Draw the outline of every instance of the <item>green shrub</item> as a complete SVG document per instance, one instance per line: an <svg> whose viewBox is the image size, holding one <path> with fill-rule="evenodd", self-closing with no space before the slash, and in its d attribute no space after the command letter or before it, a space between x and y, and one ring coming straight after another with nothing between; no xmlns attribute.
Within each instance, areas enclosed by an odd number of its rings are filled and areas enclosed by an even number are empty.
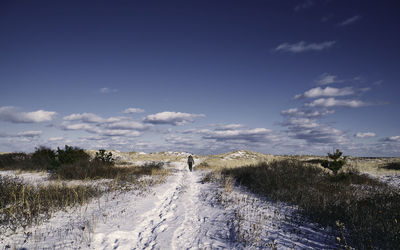
<svg viewBox="0 0 400 250"><path fill-rule="evenodd" d="M163 163L149 163L144 166L118 167L102 161L95 159L91 161L87 160L82 160L77 162L73 164L63 164L52 172L52 178L59 179L76 179L80 180L91 179L98 179L102 178L111 179L119 179L128 180L136 177L142 175L151 175L161 173L163 173Z"/></svg>
<svg viewBox="0 0 400 250"><path fill-rule="evenodd" d="M328 153L328 157L332 160L331 161L327 160L321 162L321 165L325 168L330 169L336 175L341 168L345 165L346 161L346 156L342 157L342 152L338 149L333 153Z"/></svg>
<svg viewBox="0 0 400 250"><path fill-rule="evenodd" d="M393 162L389 163L383 166L382 168L388 169L391 170L400 170L400 162Z"/></svg>
<svg viewBox="0 0 400 250"><path fill-rule="evenodd" d="M57 155L58 163L59 165L64 164L72 164L76 162L84 160L88 160L90 157L83 149L66 145L64 150L59 148L57 148Z"/></svg>
<svg viewBox="0 0 400 250"><path fill-rule="evenodd" d="M77 147L74 147L66 145L64 149L57 148L57 150L55 151L49 148L42 146L36 149L32 156L32 163L39 169L44 169L53 171L63 164L72 164L82 160L88 160L90 157L84 150Z"/></svg>
<svg viewBox="0 0 400 250"><path fill-rule="evenodd" d="M222 174L234 177L239 184L246 186L251 190L255 192L278 201L284 201L299 206L301 212L323 225L329 225L336 228L336 221L342 222L347 230L349 244L357 249L375 248L382 249L396 249L400 244L400 193L389 186L371 177L352 171L346 173L340 172L336 175L326 174L321 168L296 161L279 161L281 162L264 163L254 166L246 166L238 168L222 170Z"/></svg>
<svg viewBox="0 0 400 250"><path fill-rule="evenodd" d="M57 159L57 155L55 151L49 148L43 146L39 146L41 147L36 148L35 152L32 155L32 163L39 169L45 169L49 170L55 168L58 164Z"/></svg>
<svg viewBox="0 0 400 250"><path fill-rule="evenodd" d="M17 168L26 169L31 169L33 168L33 164L31 164L31 155L21 152L19 153L13 153L1 154L0 157L0 169L19 169Z"/></svg>
<svg viewBox="0 0 400 250"><path fill-rule="evenodd" d="M114 164L114 160L111 152L105 153L107 152L103 149L101 149L97 152L96 153L95 160L101 161L102 162L106 164L112 165Z"/></svg>

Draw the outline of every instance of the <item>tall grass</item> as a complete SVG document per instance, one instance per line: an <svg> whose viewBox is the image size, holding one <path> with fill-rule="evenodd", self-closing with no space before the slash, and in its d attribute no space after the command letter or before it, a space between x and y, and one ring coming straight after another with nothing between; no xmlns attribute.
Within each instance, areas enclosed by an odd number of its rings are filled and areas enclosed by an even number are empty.
<svg viewBox="0 0 400 250"><path fill-rule="evenodd" d="M20 179L8 177L0 176L0 228L14 230L20 227L26 228L34 223L38 223L43 220L49 218L53 212L73 206L86 204L90 199L101 195L103 191L95 187L81 185L77 186L55 185L57 184L42 186L32 186L24 184Z"/></svg>
<svg viewBox="0 0 400 250"><path fill-rule="evenodd" d="M167 170L164 169L161 164L154 163L143 166L138 166L120 167L98 160L82 160L74 164L66 164L62 165L58 168L52 172L51 177L54 179L78 180L95 179L117 179L126 181L130 179L135 178L142 175L153 175L166 174Z"/></svg>
<svg viewBox="0 0 400 250"><path fill-rule="evenodd" d="M347 173L343 172L333 176L319 167L292 160L287 160L260 164L253 166L247 166L223 170L222 174L226 176L232 176L238 183L247 187L253 191L276 200L298 205L303 213L322 224L334 226L341 225L340 230L347 230L349 237L346 241L352 246L358 248L385 248L392 249L400 246L400 194L387 185L369 177L353 171Z"/></svg>
<svg viewBox="0 0 400 250"><path fill-rule="evenodd" d="M0 170L17 170L15 169L22 170L43 170L43 168L39 168L33 164L32 159L31 161L31 156L32 155L21 152L16 152L18 153L12 153L0 154Z"/></svg>

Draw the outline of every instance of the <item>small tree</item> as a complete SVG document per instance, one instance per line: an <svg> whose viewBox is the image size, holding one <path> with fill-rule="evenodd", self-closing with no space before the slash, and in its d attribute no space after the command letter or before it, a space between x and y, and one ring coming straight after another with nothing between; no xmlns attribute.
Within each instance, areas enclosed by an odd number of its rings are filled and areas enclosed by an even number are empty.
<svg viewBox="0 0 400 250"><path fill-rule="evenodd" d="M105 153L107 152L103 149L100 149L96 154L95 159L107 164L113 165L114 164L114 160L111 152Z"/></svg>
<svg viewBox="0 0 400 250"><path fill-rule="evenodd" d="M60 149L58 146L57 151L57 156L59 164L59 165L64 164L71 164L75 163L79 161L87 161L90 157L83 149L76 147L65 145L65 149Z"/></svg>
<svg viewBox="0 0 400 250"><path fill-rule="evenodd" d="M342 156L343 153L338 149L333 153L328 153L328 157L332 160L326 160L321 163L321 165L325 168L327 168L333 171L334 174L336 175L339 170L345 165L346 161L346 156Z"/></svg>
<svg viewBox="0 0 400 250"><path fill-rule="evenodd" d="M32 155L32 160L33 164L39 168L47 169L49 170L54 169L57 165L57 153L53 150L49 148L43 146L39 146L41 147L36 148L34 153Z"/></svg>

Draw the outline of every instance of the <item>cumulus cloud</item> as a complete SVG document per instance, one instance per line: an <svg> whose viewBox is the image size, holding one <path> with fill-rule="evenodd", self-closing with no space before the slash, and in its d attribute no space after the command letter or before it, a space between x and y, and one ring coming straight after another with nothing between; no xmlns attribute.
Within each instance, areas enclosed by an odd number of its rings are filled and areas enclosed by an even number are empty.
<svg viewBox="0 0 400 250"><path fill-rule="evenodd" d="M22 137L36 137L41 135L42 133L42 131L25 131L23 132L19 132L17 135L17 136Z"/></svg>
<svg viewBox="0 0 400 250"><path fill-rule="evenodd" d="M359 132L355 134L355 137L360 138L375 137L376 135L375 133L371 132Z"/></svg>
<svg viewBox="0 0 400 250"><path fill-rule="evenodd" d="M105 121L103 118L95 114L91 113L83 113L79 114L72 114L64 117L63 120L70 121L79 121L87 123L100 123Z"/></svg>
<svg viewBox="0 0 400 250"><path fill-rule="evenodd" d="M109 87L104 87L99 90L100 92L100 93L106 94L109 93L114 93L119 91L117 89L107 88Z"/></svg>
<svg viewBox="0 0 400 250"><path fill-rule="evenodd" d="M328 97L332 97L343 96L352 95L356 93L352 87L339 88L325 87L327 88L315 87L303 93L305 94L300 94L295 96L295 99L304 98L309 98Z"/></svg>
<svg viewBox="0 0 400 250"><path fill-rule="evenodd" d="M63 120L68 121L78 121L84 123L91 123L95 124L106 123L110 123L123 121L129 119L128 117L122 117L124 116L118 117L114 117L106 118L106 119L99 116L95 114L91 113L75 113L77 114L72 114L64 117Z"/></svg>
<svg viewBox="0 0 400 250"><path fill-rule="evenodd" d="M275 51L282 51L286 52L299 53L309 51L321 51L329 48L333 46L336 42L337 41L328 41L320 43L307 43L304 41L300 41L300 42L292 44L286 43L281 44L275 48Z"/></svg>
<svg viewBox="0 0 400 250"><path fill-rule="evenodd" d="M133 121L120 121L111 123L105 125L106 128L111 129L117 129L134 130L144 130L148 129L153 125L149 124L144 124L139 122Z"/></svg>
<svg viewBox="0 0 400 250"><path fill-rule="evenodd" d="M198 131L202 136L203 139L213 139L219 141L234 141L257 142L265 142L272 139L271 130L264 128L254 128L256 129L240 130L212 130L206 129Z"/></svg>
<svg viewBox="0 0 400 250"><path fill-rule="evenodd" d="M354 23L362 19L362 16L358 15L356 15L354 16L349 18L343 21L338 24L340 26L346 26Z"/></svg>
<svg viewBox="0 0 400 250"><path fill-rule="evenodd" d="M293 108L282 111L281 110L281 114L285 116L298 116L310 118L315 117L319 117L335 113L335 111L326 109L324 110L301 110L297 108Z"/></svg>
<svg viewBox="0 0 400 250"><path fill-rule="evenodd" d="M104 130L98 133L101 134L103 136L112 136L110 137L117 136L132 137L136 137L141 135L142 133L138 131L127 130L123 130L122 129L118 130Z"/></svg>
<svg viewBox="0 0 400 250"><path fill-rule="evenodd" d="M144 110L139 108L128 108L124 110L123 113L127 114L142 113L146 110Z"/></svg>
<svg viewBox="0 0 400 250"><path fill-rule="evenodd" d="M6 121L14 123L37 123L50 121L54 119L57 115L57 113L52 111L39 110L31 112L20 112L16 107L8 106L3 106L5 107L0 107L0 120Z"/></svg>
<svg viewBox="0 0 400 250"><path fill-rule="evenodd" d="M11 134L3 133L0 134L0 137L7 138L19 137L24 138L34 138L40 136L42 133L42 131L22 131L24 132L19 132L15 134Z"/></svg>
<svg viewBox="0 0 400 250"><path fill-rule="evenodd" d="M311 107L328 107L326 108L333 107L340 107L338 106L355 108L371 105L368 103L364 102L360 100L354 100L344 99L340 100L333 98L319 98L310 103L307 103L306 106Z"/></svg>
<svg viewBox="0 0 400 250"><path fill-rule="evenodd" d="M194 138L183 137L175 135L169 135L164 138L167 143L170 144L177 146L181 148L185 148L189 147L198 146L199 144L199 142L198 141L193 139Z"/></svg>
<svg viewBox="0 0 400 250"><path fill-rule="evenodd" d="M90 133L99 133L100 131L100 129L92 125L85 123L78 123L72 124L62 123L61 125L61 129L64 130L82 130L86 131Z"/></svg>
<svg viewBox="0 0 400 250"><path fill-rule="evenodd" d="M338 82L337 77L336 75L328 74L329 73L325 73L321 75L317 81L316 79L317 84L322 85L327 85L333 83Z"/></svg>
<svg viewBox="0 0 400 250"><path fill-rule="evenodd" d="M294 9L296 11L298 11L310 8L314 5L314 2L310 0L307 0L295 6Z"/></svg>
<svg viewBox="0 0 400 250"><path fill-rule="evenodd" d="M206 116L202 114L194 114L177 112L173 112L165 111L167 112L162 112L146 116L144 120L145 123L156 124L167 124L176 126L179 125L183 125L189 122L194 122L195 118L200 118Z"/></svg>
<svg viewBox="0 0 400 250"><path fill-rule="evenodd" d="M217 125L215 129L216 130L229 130L242 128L245 127L241 124L229 124L225 125Z"/></svg>
<svg viewBox="0 0 400 250"><path fill-rule="evenodd" d="M51 137L47 140L52 141L61 141L65 139L62 137Z"/></svg>
<svg viewBox="0 0 400 250"><path fill-rule="evenodd" d="M391 142L400 142L400 136L390 136L392 137L388 137L384 139L384 141Z"/></svg>
<svg viewBox="0 0 400 250"><path fill-rule="evenodd" d="M291 117L282 124L288 128L289 136L295 139L301 139L305 141L310 144L318 143L329 144L340 144L345 142L346 138L345 133L328 125L318 123L315 119L296 117Z"/></svg>

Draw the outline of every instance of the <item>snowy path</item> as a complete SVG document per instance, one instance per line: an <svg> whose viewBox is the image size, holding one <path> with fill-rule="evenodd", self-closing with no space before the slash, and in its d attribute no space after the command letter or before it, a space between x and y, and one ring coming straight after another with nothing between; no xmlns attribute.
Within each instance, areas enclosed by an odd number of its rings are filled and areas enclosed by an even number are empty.
<svg viewBox="0 0 400 250"><path fill-rule="evenodd" d="M124 215L125 219L96 225L92 243L90 248L95 249L180 249L203 248L207 249L216 248L227 248L228 237L229 231L223 218L223 210L215 207L205 206L200 199L200 193L203 186L200 182L201 175L197 172L189 172L185 163L181 162L171 163L170 167L175 172L166 183L155 188L154 192L156 196L148 196L137 202L134 206L125 208L135 211L126 211Z"/></svg>
<svg viewBox="0 0 400 250"><path fill-rule="evenodd" d="M0 237L0 250L2 245L18 248L33 249L217 249L265 249L277 247L279 249L293 248L298 249L331 249L336 247L334 233L317 225L298 218L294 207L261 198L239 187L232 187L229 192L216 183L210 182L202 184L201 179L204 172L200 171L189 172L186 162L169 162L166 167L171 169L172 173L167 179L165 183L153 186L150 193L142 193L134 191L108 193L85 206L75 209L57 212L50 220L30 229L30 235L23 231L6 237Z"/></svg>

